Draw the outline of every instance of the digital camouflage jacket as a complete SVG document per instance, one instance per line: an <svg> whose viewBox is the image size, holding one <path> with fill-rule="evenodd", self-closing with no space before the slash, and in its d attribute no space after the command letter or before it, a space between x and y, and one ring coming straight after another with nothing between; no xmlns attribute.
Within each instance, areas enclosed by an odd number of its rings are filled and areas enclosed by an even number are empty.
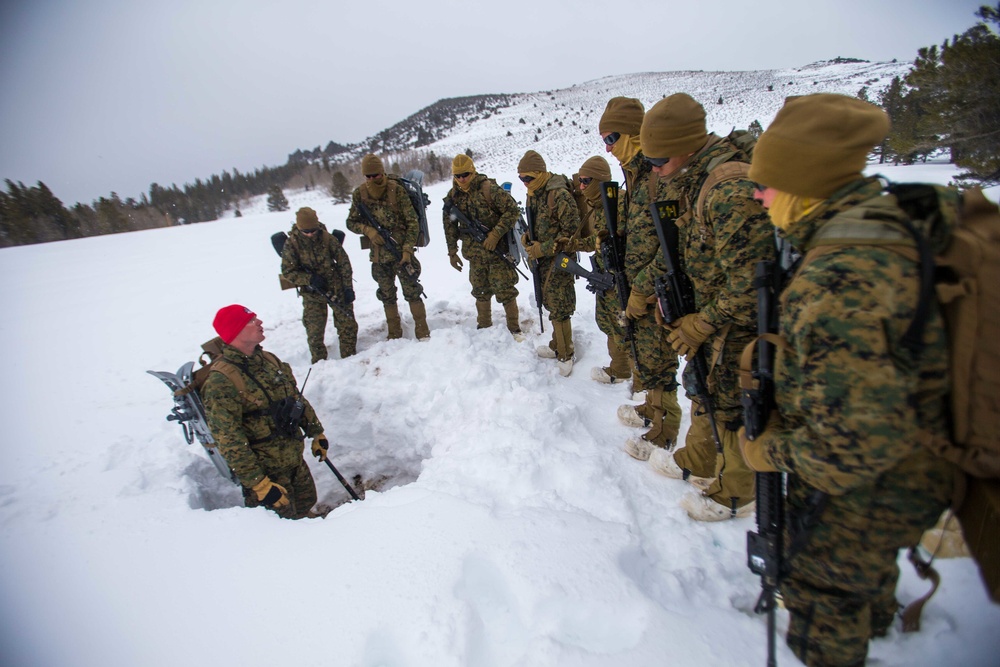
<svg viewBox="0 0 1000 667"><path fill-rule="evenodd" d="M312 238L302 233L297 227L293 227L284 246L282 254L281 272L288 281L301 288L309 285L313 274L319 275L326 279L328 288L335 298L340 298L344 287L352 285L353 275L350 260L339 240L327 231L324 225L320 224L320 232Z"/></svg>
<svg viewBox="0 0 1000 667"><path fill-rule="evenodd" d="M370 196L366 182L354 190L350 209L345 226L354 233L363 234L363 227L369 224L362 214L358 203L362 200L378 223L389 230L392 237L398 245L400 252L414 251L419 233L419 220L403 186L386 176L386 190L381 198L375 199ZM379 264L397 261L390 253L379 247L372 245L369 260Z"/></svg>
<svg viewBox="0 0 1000 667"><path fill-rule="evenodd" d="M473 175L468 192L454 185L444 199L449 200L468 217L481 223L489 230L496 230L502 236L512 230L519 219L519 208L513 197L493 180L482 174ZM477 259L481 260L492 254L467 234L460 232L462 225L443 212L444 233L449 254L456 252L458 248L458 241L462 240L462 253L465 258L471 260ZM489 196L483 190L488 188Z"/></svg>

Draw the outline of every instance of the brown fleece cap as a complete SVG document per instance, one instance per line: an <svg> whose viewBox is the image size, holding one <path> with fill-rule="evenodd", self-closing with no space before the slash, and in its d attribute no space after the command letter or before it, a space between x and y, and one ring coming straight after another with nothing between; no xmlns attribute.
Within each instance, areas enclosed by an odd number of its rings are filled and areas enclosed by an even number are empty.
<svg viewBox="0 0 1000 667"><path fill-rule="evenodd" d="M708 136L705 111L701 104L685 93L676 93L657 102L645 116L640 133L641 150L645 156L655 158L668 158L688 155L698 150L706 143Z"/></svg>
<svg viewBox="0 0 1000 667"><path fill-rule="evenodd" d="M361 166L363 175L372 175L385 173L383 162L379 157L373 154L367 154L362 159Z"/></svg>
<svg viewBox="0 0 1000 667"><path fill-rule="evenodd" d="M517 170L519 174L534 172L546 172L547 168L544 160L540 154L533 150L528 150L524 155L518 164Z"/></svg>
<svg viewBox="0 0 1000 667"><path fill-rule="evenodd" d="M296 227L300 230L305 231L315 229L319 227L319 222L317 214L314 209L307 207L301 207L296 213Z"/></svg>
<svg viewBox="0 0 1000 667"><path fill-rule="evenodd" d="M645 112L644 106L637 98L615 97L608 102L605 110L599 122L599 130L600 134L616 132L633 136L638 135L642 124Z"/></svg>
<svg viewBox="0 0 1000 667"><path fill-rule="evenodd" d="M869 152L889 134L890 122L886 113L876 106L853 97L838 94L823 93L797 97L789 97L768 128L759 138L754 150L748 178L759 183L793 195L825 199L846 184L861 177Z"/></svg>
<svg viewBox="0 0 1000 667"><path fill-rule="evenodd" d="M467 154L458 154L453 158L452 169L452 174L459 174L468 172L475 173L476 169L473 161Z"/></svg>
<svg viewBox="0 0 1000 667"><path fill-rule="evenodd" d="M587 159L580 168L579 173L580 177L586 177L593 178L601 182L611 181L611 170L606 160L599 156L594 156Z"/></svg>

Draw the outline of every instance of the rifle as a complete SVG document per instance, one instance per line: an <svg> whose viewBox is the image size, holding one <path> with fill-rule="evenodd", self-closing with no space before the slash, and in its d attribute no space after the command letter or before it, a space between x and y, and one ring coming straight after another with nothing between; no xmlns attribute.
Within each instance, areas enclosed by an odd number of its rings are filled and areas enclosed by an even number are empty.
<svg viewBox="0 0 1000 667"><path fill-rule="evenodd" d="M535 298L539 314L540 333L544 333L543 316L543 289L538 260L532 260L528 259L527 262L532 276ZM530 242L535 242L534 215L529 202L525 207L525 211L527 234Z"/></svg>
<svg viewBox="0 0 1000 667"><path fill-rule="evenodd" d="M655 291L660 309L666 322L673 322L686 315L697 312L693 286L688 276L680 269L678 253L679 242L676 221L679 211L679 206L676 200L654 202L650 205L650 209L666 266L667 273L655 279ZM723 453L723 448L715 417L713 402L708 390L708 368L703 349L699 348L694 354L691 362L694 373L694 389L699 402L705 410L711 424L713 439L718 453Z"/></svg>
<svg viewBox="0 0 1000 667"><path fill-rule="evenodd" d="M633 362L638 363L638 355L636 343L635 323L625 315L630 291L625 271L625 254L624 239L618 235L618 209L619 183L612 181L602 182L602 203L609 235L601 243L601 255L606 270L612 274L620 309L619 318L624 330L624 340L630 343Z"/></svg>
<svg viewBox="0 0 1000 667"><path fill-rule="evenodd" d="M786 521L784 498L784 476L781 472L756 473L756 532L747 531L747 553L749 570L761 577L762 590L754 609L755 613L767 613L768 648L767 667L775 667L776 607L775 594L781 579L788 570L784 550L784 534ZM761 338L758 342L757 370L752 372L752 382L745 382L745 369L741 369L741 402L743 406L744 424L747 438L753 440L764 431L771 412L775 407L774 372L774 345ZM758 298L758 335L776 334L778 321L777 298L780 293L782 262L765 260L757 263L754 282ZM783 254L791 252L785 243Z"/></svg>
<svg viewBox="0 0 1000 667"><path fill-rule="evenodd" d="M331 307L345 317L349 319L354 317L353 313L348 309L348 305L331 297L328 293L319 290L310 285L302 286L302 288L310 292L323 296ZM271 236L272 245L279 256L282 256L284 246L288 235L284 232L277 232ZM282 289L289 289L296 286L285 279L283 275L278 275L281 281ZM332 233L343 242L343 231L336 230ZM311 271L306 271L312 276L317 274Z"/></svg>
<svg viewBox="0 0 1000 667"><path fill-rule="evenodd" d="M357 197L358 209L369 225L373 227L382 237L384 241L383 247L394 257L397 262L402 262L402 253L396 241L392 238L390 230L378 223L368 207L360 197ZM415 268L410 264L405 264L402 271L399 275L408 280L420 290L420 295L425 298L427 297L417 276Z"/></svg>
<svg viewBox="0 0 1000 667"><path fill-rule="evenodd" d="M555 254L555 267L559 270L584 278L588 283L585 288L595 294L601 294L614 287L615 282L614 275L608 272L599 270L593 255L590 259L593 270L588 271L575 260L573 256L564 252Z"/></svg>
<svg viewBox="0 0 1000 667"><path fill-rule="evenodd" d="M461 226L460 232L466 233L474 239L477 243L482 244L486 239L489 232L488 228L481 222L467 216L448 198L444 199L444 212L454 221L458 222ZM517 268L517 262L500 248L499 244L492 252L502 259L519 273L523 278L528 279L526 275Z"/></svg>

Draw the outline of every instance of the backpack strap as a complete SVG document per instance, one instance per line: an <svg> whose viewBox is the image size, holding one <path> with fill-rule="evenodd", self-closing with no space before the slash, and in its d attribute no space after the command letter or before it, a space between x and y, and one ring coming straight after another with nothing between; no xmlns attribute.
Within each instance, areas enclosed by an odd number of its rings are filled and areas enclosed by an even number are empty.
<svg viewBox="0 0 1000 667"><path fill-rule="evenodd" d="M732 161L727 163L736 153L732 152L718 157L710 162L708 168L709 174L700 188L695 210L701 221L705 219L704 207L709 191L723 181L746 178L750 167L749 163Z"/></svg>

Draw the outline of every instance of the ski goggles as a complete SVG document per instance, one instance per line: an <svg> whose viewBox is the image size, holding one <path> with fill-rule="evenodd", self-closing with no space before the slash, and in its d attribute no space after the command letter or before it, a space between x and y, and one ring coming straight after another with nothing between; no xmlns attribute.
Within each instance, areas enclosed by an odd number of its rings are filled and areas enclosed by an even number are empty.
<svg viewBox="0 0 1000 667"><path fill-rule="evenodd" d="M612 146L620 139L621 135L619 132L612 132L602 139L607 146Z"/></svg>
<svg viewBox="0 0 1000 667"><path fill-rule="evenodd" d="M583 177L579 178L580 183L585 187L589 186L590 183L594 180L593 177Z"/></svg>
<svg viewBox="0 0 1000 667"><path fill-rule="evenodd" d="M645 160L654 167L661 167L667 163L671 158L667 157L663 158L654 158L645 156Z"/></svg>
<svg viewBox="0 0 1000 667"><path fill-rule="evenodd" d="M527 184L535 180L535 177L529 176L519 176L519 179L522 183Z"/></svg>
<svg viewBox="0 0 1000 667"><path fill-rule="evenodd" d="M460 173L454 174L454 178L457 179L463 179L468 178L471 174L471 172L464 172Z"/></svg>

